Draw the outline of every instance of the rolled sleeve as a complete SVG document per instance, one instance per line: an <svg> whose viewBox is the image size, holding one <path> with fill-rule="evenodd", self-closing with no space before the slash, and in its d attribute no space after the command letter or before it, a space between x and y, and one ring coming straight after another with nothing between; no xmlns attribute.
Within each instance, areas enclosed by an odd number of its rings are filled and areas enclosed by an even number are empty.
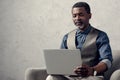
<svg viewBox="0 0 120 80"><path fill-rule="evenodd" d="M105 59L100 62L104 62L107 66L108 70L110 68L112 64L110 60L109 59Z"/></svg>

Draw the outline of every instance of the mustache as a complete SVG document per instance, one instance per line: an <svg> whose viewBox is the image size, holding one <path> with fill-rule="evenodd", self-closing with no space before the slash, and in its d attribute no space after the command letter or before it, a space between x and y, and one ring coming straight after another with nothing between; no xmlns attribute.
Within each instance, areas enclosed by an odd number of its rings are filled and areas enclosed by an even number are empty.
<svg viewBox="0 0 120 80"><path fill-rule="evenodd" d="M77 23L83 24L83 21L79 20L78 20L74 22Z"/></svg>

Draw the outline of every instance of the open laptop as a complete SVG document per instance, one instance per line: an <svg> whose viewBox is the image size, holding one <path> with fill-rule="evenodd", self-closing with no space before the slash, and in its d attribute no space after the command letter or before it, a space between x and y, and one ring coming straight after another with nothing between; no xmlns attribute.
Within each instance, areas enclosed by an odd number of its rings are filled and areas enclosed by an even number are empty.
<svg viewBox="0 0 120 80"><path fill-rule="evenodd" d="M64 49L45 49L44 52L44 57L46 65L48 75L49 74L64 75L76 75L73 70L78 66L80 66L82 63L80 50L78 49L74 50Z"/></svg>

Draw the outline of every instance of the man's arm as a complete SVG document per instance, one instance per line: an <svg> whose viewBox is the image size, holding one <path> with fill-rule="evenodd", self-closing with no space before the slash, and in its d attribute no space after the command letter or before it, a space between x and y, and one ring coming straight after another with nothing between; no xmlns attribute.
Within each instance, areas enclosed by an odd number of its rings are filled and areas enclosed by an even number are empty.
<svg viewBox="0 0 120 80"><path fill-rule="evenodd" d="M77 75L82 77L93 76L97 74L98 73L103 73L107 68L107 67L106 63L102 62L100 62L100 63L93 67L89 67L89 66L84 64L81 66L76 67L76 69L74 69L74 71ZM95 74L95 72L96 72L96 73Z"/></svg>
<svg viewBox="0 0 120 80"><path fill-rule="evenodd" d="M100 31L96 42L97 48L99 52L100 58L99 57L100 62L99 61L98 65L101 63L103 63L107 66L106 70L110 68L112 63L112 59L113 61L112 57L112 53L109 41L109 39L106 33L101 31ZM96 64L96 66L97 66L97 65Z"/></svg>
<svg viewBox="0 0 120 80"><path fill-rule="evenodd" d="M107 70L107 66L106 63L102 62L100 62L100 63L93 67L94 71L98 72L94 75L96 75L98 73L102 73L106 71ZM94 73L93 72L93 74L94 74Z"/></svg>

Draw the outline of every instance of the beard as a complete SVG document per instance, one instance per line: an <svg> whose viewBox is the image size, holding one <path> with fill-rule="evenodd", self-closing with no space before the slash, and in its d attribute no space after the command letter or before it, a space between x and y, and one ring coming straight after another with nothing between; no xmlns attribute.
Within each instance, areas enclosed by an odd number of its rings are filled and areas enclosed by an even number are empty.
<svg viewBox="0 0 120 80"><path fill-rule="evenodd" d="M85 26L84 25L84 24L80 25L77 26L77 27L82 30L82 28L83 30Z"/></svg>
<svg viewBox="0 0 120 80"><path fill-rule="evenodd" d="M80 30L83 30L85 28L85 24L81 21L76 21L75 24Z"/></svg>

